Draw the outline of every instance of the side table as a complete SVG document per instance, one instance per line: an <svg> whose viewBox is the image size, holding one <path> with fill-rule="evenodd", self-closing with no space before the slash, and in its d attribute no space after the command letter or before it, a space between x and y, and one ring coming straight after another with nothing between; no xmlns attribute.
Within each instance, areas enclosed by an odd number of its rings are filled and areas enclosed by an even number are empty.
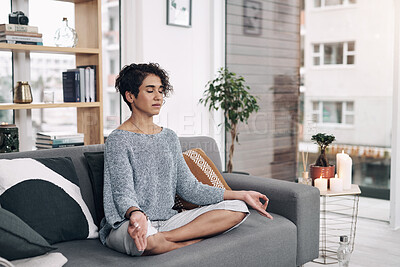
<svg viewBox="0 0 400 267"><path fill-rule="evenodd" d="M354 243L356 231L356 227L358 212L359 197L361 191L358 185L352 184L351 189L339 193L330 191L330 190L320 193L320 235L319 258L314 260L313 262L324 264L333 264L338 262L337 257L337 250L339 246L339 239L341 235L347 235L349 238L349 243L352 253L354 249Z"/></svg>

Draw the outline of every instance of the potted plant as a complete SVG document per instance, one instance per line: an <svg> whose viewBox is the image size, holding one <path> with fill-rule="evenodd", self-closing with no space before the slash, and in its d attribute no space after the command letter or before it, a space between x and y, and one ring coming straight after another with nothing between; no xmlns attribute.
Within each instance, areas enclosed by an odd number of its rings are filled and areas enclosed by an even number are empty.
<svg viewBox="0 0 400 267"><path fill-rule="evenodd" d="M320 177L329 179L330 178L334 177L335 173L335 165L330 165L328 160L326 156L326 150L329 145L335 140L335 136L321 133L312 136L311 140L313 141L319 146L320 154L317 159L315 163L310 165L310 176L314 184L314 179L318 178Z"/></svg>
<svg viewBox="0 0 400 267"><path fill-rule="evenodd" d="M220 107L224 113L226 131L229 131L231 138L231 143L229 151L229 158L227 168L227 172L232 172L233 166L232 162L234 151L234 146L235 142L238 142L238 136L237 127L239 122L247 123L250 116L253 112L257 112L259 108L256 98L249 93L250 87L245 85L245 81L243 77L239 76L225 68L221 68L218 72L218 77L207 83L203 98L199 102L209 107L209 110L213 109L218 110Z"/></svg>

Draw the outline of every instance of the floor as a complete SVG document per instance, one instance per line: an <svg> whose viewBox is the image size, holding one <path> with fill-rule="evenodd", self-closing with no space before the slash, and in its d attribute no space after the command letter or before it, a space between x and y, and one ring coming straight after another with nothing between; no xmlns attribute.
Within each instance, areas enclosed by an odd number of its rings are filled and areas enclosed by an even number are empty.
<svg viewBox="0 0 400 267"><path fill-rule="evenodd" d="M400 266L400 229L395 231L389 227L389 217L390 205L389 201L362 197L360 197L358 218L356 226L356 231L354 249L351 257L350 266L353 267L367 267L371 266L378 267L396 267ZM317 263L311 262L304 265L306 267L320 267L325 265ZM329 266L339 266L337 263L326 265Z"/></svg>

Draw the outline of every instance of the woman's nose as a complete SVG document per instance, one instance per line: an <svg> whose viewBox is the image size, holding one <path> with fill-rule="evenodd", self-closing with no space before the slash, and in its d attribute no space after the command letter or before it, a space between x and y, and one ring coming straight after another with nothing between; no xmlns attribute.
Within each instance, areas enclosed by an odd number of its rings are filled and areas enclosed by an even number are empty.
<svg viewBox="0 0 400 267"><path fill-rule="evenodd" d="M157 99L162 99L163 94L157 91L155 91L155 95L154 98Z"/></svg>

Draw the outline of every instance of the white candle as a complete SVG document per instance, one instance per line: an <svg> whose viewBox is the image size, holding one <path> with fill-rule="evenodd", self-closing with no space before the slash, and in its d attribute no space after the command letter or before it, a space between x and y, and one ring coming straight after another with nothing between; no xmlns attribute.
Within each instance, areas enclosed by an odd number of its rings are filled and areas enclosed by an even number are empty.
<svg viewBox="0 0 400 267"><path fill-rule="evenodd" d="M343 182L343 189L345 190L349 190L351 189L352 179L352 161L351 157L347 155L347 156L344 157L340 159L339 177Z"/></svg>
<svg viewBox="0 0 400 267"><path fill-rule="evenodd" d="M335 178L330 178L330 190L336 192L342 192L343 190L343 180L337 177L337 173L335 176Z"/></svg>
<svg viewBox="0 0 400 267"><path fill-rule="evenodd" d="M320 191L321 192L327 191L327 185L328 179L325 179L321 177L319 179L315 179L314 182L315 187L317 187Z"/></svg>
<svg viewBox="0 0 400 267"><path fill-rule="evenodd" d="M347 156L349 155L343 152L345 151L343 150L342 149L342 153L337 153L336 156L336 173L339 174L340 170L341 163L343 159Z"/></svg>

